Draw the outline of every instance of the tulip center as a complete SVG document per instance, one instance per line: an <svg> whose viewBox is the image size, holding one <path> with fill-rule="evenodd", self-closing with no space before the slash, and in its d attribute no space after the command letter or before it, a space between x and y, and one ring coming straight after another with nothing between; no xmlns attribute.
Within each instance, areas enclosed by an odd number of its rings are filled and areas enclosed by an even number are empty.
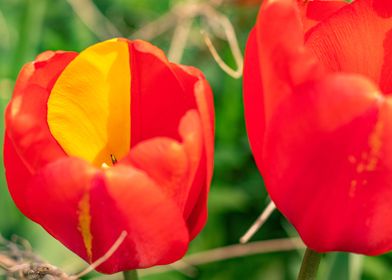
<svg viewBox="0 0 392 280"><path fill-rule="evenodd" d="M67 154L84 159L99 167L106 165L110 166L114 164L128 153L130 148L131 126L130 113L130 94L131 82L129 50L126 42L117 39L107 41L91 46L79 54L64 70L57 80L53 88L48 101L48 110L47 121L52 135Z"/></svg>

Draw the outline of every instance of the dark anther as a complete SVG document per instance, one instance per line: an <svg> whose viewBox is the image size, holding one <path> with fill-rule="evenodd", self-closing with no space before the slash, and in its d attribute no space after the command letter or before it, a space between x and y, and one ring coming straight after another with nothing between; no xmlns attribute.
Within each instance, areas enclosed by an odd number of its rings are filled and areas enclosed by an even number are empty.
<svg viewBox="0 0 392 280"><path fill-rule="evenodd" d="M112 154L110 154L111 160L113 165L114 165L118 162L117 161L116 157Z"/></svg>

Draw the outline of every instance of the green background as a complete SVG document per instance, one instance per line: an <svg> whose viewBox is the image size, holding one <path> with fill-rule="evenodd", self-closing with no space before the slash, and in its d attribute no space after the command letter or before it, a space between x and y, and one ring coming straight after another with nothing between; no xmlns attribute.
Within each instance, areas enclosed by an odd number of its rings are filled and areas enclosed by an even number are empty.
<svg viewBox="0 0 392 280"><path fill-rule="evenodd" d="M206 21L197 17L191 30L182 62L202 69L213 88L216 108L216 145L214 177L209 198L209 217L207 225L202 232L191 244L188 254L204 251L215 248L238 243L239 238L250 226L268 202L262 179L254 163L249 147L244 123L241 80L236 80L225 74L213 60L203 41L200 30L206 28ZM24 63L33 60L36 55L46 50L70 50L79 51L103 39L108 39L105 21L97 20L98 35L85 25L78 14L89 12L85 8L75 11L67 0L0 0L0 102L2 117L6 105L11 95L14 82L20 69ZM214 279L218 280L243 279L296 279L304 250L294 250L287 252L277 252L240 257L228 260L204 264L197 267L196 279ZM7 238L17 235L28 240L38 255L69 273L74 273L86 266L79 258L65 248L37 225L29 221L17 210L8 193L2 168L0 172L0 233ZM134 32L168 12L172 7L188 1L149 0L96 0L91 2L123 36L132 38ZM331 253L323 258L318 279L392 279L392 254L375 257L356 256L343 253ZM234 26L243 52L248 34L256 18L258 6L227 3L219 7L218 11L228 16ZM280 213L275 212L260 231L254 236L253 241L297 236L296 232ZM214 43L223 59L231 66L235 66L230 48L224 40L213 37ZM143 275L141 279L192 279L177 270L154 275L151 271L145 271L151 275ZM150 40L167 53L172 39L173 27L166 32ZM98 277L95 272L87 277ZM3 134L3 120L1 126Z"/></svg>

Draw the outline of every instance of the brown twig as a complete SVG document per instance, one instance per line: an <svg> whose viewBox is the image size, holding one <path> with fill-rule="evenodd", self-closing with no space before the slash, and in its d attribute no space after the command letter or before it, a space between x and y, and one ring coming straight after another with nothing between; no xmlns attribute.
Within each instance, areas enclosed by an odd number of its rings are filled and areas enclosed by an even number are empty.
<svg viewBox="0 0 392 280"><path fill-rule="evenodd" d="M180 3L174 6L171 10L154 21L146 25L131 35L131 38L140 38L150 40L161 34L170 30L174 29L171 45L169 53L169 58L175 62L180 62L187 42L189 42L188 37L192 24L197 17L204 19L207 25L211 30L215 36L227 41L232 52L236 65L236 69L233 69L225 63L214 46L206 31L202 30L203 37L207 47L211 53L214 59L217 63L226 73L234 78L241 78L243 69L243 57L234 28L230 21L224 14L220 13L217 9L223 2L222 0L216 0L211 2L205 1L189 1L185 3ZM220 31L222 28L223 32Z"/></svg>
<svg viewBox="0 0 392 280"><path fill-rule="evenodd" d="M122 231L119 237L109 249L103 256L99 258L93 263L84 270L81 272L71 277L71 278L75 280L82 277L86 275L95 269L109 259L117 250L124 241L127 235L127 231Z"/></svg>
<svg viewBox="0 0 392 280"><path fill-rule="evenodd" d="M244 244L248 242L254 235L263 225L274 211L276 208L275 204L271 201L263 211L257 219L244 235L240 238L240 243Z"/></svg>
<svg viewBox="0 0 392 280"><path fill-rule="evenodd" d="M164 266L156 267L142 271L141 271L140 275L148 275L162 273L170 271L174 269L177 270L181 270L185 267L189 272L189 268L205 264L229 259L265 253L288 251L299 249L306 248L300 238L285 238L281 239L269 240L253 242L246 244L239 244L218 248L190 255L175 263L170 266ZM195 275L194 270L191 274Z"/></svg>
<svg viewBox="0 0 392 280"><path fill-rule="evenodd" d="M168 55L169 60L176 63L180 63L184 52L187 41L193 22L193 18L186 18L181 20L175 29L170 48Z"/></svg>

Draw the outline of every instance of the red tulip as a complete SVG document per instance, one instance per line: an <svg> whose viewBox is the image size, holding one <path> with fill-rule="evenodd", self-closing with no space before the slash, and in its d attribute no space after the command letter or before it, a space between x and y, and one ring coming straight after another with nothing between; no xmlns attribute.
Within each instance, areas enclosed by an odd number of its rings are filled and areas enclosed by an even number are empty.
<svg viewBox="0 0 392 280"><path fill-rule="evenodd" d="M278 208L296 228L304 241L312 249L320 252L333 251L344 251L375 255L392 250L392 137L392 100L389 94L392 89L392 2L384 0L357 0L350 4L340 1L316 1L266 0L261 6L256 25L251 33L247 44L244 80L244 96L248 134L253 152L269 193Z"/></svg>
<svg viewBox="0 0 392 280"><path fill-rule="evenodd" d="M6 126L4 156L8 186L15 203L26 216L43 226L49 233L82 258L91 263L104 255L120 235L125 230L128 235L119 248L98 270L107 273L170 263L182 257L186 251L189 242L199 233L206 221L206 204L213 166L213 127L214 117L212 96L209 85L200 71L194 68L170 63L159 49L143 41L128 41L124 39L115 39L91 46L79 54L71 52L46 52L38 56L35 61L24 66L17 80L12 99L6 110Z"/></svg>

